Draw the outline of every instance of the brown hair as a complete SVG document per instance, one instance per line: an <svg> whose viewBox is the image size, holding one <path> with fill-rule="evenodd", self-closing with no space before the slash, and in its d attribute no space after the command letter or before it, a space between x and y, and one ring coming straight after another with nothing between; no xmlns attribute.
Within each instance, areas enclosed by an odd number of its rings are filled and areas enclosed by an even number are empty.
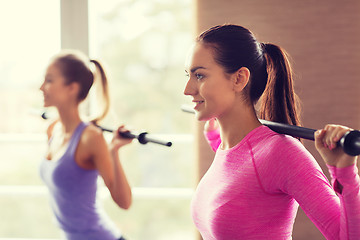
<svg viewBox="0 0 360 240"><path fill-rule="evenodd" d="M79 102L85 100L94 82L95 76L99 76L101 81L103 98L104 100L104 106L102 112L99 116L91 121L95 124L106 116L109 110L110 104L108 86L108 81L103 67L101 63L97 60L90 60L86 55L79 51L71 50L64 50L59 54L54 57L53 62L60 67L61 71L63 75L66 80L66 84L69 84L75 82L80 85L80 89L78 97ZM96 69L94 73L91 68L91 63L94 64Z"/></svg>
<svg viewBox="0 0 360 240"><path fill-rule="evenodd" d="M268 43L264 44L258 42L252 32L245 28L237 25L226 24L213 27L204 32L197 38L197 42L203 43L211 47L214 51L215 61L224 68L226 73L233 73L242 67L248 68L250 72L250 79L248 84L245 89L246 94L245 99L252 104L256 104L261 97L259 117L266 120L295 125L300 125L298 110L298 99L294 91L292 73L291 67L286 52L281 48L273 44Z"/></svg>

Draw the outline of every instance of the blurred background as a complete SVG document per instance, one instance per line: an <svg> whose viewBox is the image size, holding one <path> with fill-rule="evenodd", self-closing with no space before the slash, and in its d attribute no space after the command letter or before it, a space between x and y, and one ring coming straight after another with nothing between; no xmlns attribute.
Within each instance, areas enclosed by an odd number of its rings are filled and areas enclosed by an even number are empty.
<svg viewBox="0 0 360 240"><path fill-rule="evenodd" d="M121 151L123 164L134 192L134 203L130 210L124 211L115 206L106 189L101 192L100 197L107 212L129 239L191 239L195 237L195 233L190 216L189 204L195 182L194 138L192 132L194 128L192 117L181 112L180 107L187 100L182 93L186 80L184 69L185 56L192 40L192 4L190 0L169 1L165 0L116 0L63 1L57 0L0 0L0 103L0 239L60 239L60 233L55 224L48 202L47 193L38 175L38 168L46 147L45 131L48 123L40 117L42 106L42 94L39 88L42 83L49 59L62 48L79 48L92 58L99 59L104 63L109 74L112 112L103 124L110 129L124 123L135 130L156 134L158 138L173 142L173 146L169 148L153 144L141 145L135 142ZM90 99L88 105L96 103Z"/></svg>
<svg viewBox="0 0 360 240"><path fill-rule="evenodd" d="M134 205L126 212L115 206L106 190L102 186L99 196L108 214L130 240L160 240L199 239L191 219L189 207L194 187L211 162L213 154L203 139L201 123L196 123L191 115L181 112L180 106L191 101L182 94L185 84L184 63L186 55L195 35L212 26L225 23L241 24L253 31L260 41L271 42L284 47L290 54L295 72L296 89L302 101L303 124L311 128L320 128L327 123L337 123L347 125L356 129L360 128L359 90L360 60L360 1L354 0L341 2L322 0L314 1L256 0L82 0L0 0L0 211L0 240L11 239L60 239L60 232L56 226L48 202L47 193L38 175L38 168L46 147L45 130L49 121L41 120L42 104L42 95L39 88L43 80L46 67L50 58L63 48L76 48L105 63L111 87L112 112L103 124L111 129L123 123L139 131L145 130L173 143L173 147L169 148L152 144L142 145L135 142L121 151L123 164L134 192ZM316 228L300 209L295 225L293 240L324 239ZM328 173L311 142L305 142L305 146L319 161L320 166ZM96 112L96 101L90 97L84 108L87 113Z"/></svg>

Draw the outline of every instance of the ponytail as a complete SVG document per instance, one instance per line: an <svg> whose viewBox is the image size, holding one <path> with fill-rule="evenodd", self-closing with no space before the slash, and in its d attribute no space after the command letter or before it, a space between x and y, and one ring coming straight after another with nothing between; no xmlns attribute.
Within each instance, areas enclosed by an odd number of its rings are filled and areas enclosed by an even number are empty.
<svg viewBox="0 0 360 240"><path fill-rule="evenodd" d="M78 101L80 102L84 101L87 97L89 92L92 87L94 82L101 84L102 93L102 99L103 111L99 116L91 121L96 124L99 121L105 118L105 117L109 111L110 105L109 107L110 102L109 98L107 77L105 73L104 69L100 62L96 60L90 60L85 54L80 51L76 50L62 50L59 54L55 55L53 59L53 63L59 66L67 84L75 82L79 84L80 88L78 96ZM91 67L92 62L95 66L95 71L93 71ZM95 80L100 77L101 82Z"/></svg>
<svg viewBox="0 0 360 240"><path fill-rule="evenodd" d="M215 61L224 68L225 72L232 74L242 67L248 68L250 72L250 78L249 82L245 88L244 97L248 104L255 105L261 97L259 117L266 120L295 125L300 125L298 110L298 100L293 87L292 72L286 52L276 45L270 44L260 44L251 31L241 26L229 24L225 24L213 27L203 32L196 40L200 43L205 44L213 49Z"/></svg>
<svg viewBox="0 0 360 240"><path fill-rule="evenodd" d="M288 124L301 126L298 113L298 97L294 91L292 73L290 62L289 62L287 53L280 47L269 43L261 44L266 61L268 79L267 80L267 84L261 99L259 117L266 120Z"/></svg>
<svg viewBox="0 0 360 240"><path fill-rule="evenodd" d="M94 78L98 78L99 76L101 81L102 96L102 100L103 106L102 113L97 117L90 121L95 124L104 119L109 111L110 107L110 100L108 86L108 82L107 77L104 70L103 66L101 65L99 61L95 60L91 60L89 61L95 64L96 70L94 74ZM99 81L96 79L95 82Z"/></svg>

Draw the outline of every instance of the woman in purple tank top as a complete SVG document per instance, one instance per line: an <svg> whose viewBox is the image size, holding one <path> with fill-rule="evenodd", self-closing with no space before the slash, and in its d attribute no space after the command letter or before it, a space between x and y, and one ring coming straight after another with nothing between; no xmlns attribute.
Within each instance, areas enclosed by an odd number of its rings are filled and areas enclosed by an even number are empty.
<svg viewBox="0 0 360 240"><path fill-rule="evenodd" d="M259 42L249 30L241 26L226 24L208 29L197 38L186 67L188 80L184 93L192 97L197 118L202 121L208 121L205 130L206 137L216 154L211 166L201 180L194 195L191 208L193 220L204 240L270 239L275 240L290 240L297 210L299 205L327 239L339 240L360 239L360 180L356 164L357 158L345 154L341 148L336 147L336 143L350 129L343 126L329 125L315 133L315 144L327 165L330 172L332 187L316 161L297 139L276 133L260 123L258 117L267 120L295 125L299 125L296 97L293 87L292 73L287 56L283 49L273 44ZM255 105L260 98L260 105L255 109Z"/></svg>
<svg viewBox="0 0 360 240"><path fill-rule="evenodd" d="M44 93L44 107L55 107L59 114L59 119L50 124L47 131L49 141L47 154L40 167L40 174L50 193L50 203L58 224L64 233L67 240L109 240L124 239L120 231L99 206L96 199L97 185L98 176L101 176L113 199L120 208L126 209L130 207L132 199L131 189L119 158L118 150L125 145L130 143L131 139L125 139L119 136L116 131L111 142L107 144L100 129L94 125L105 117L109 109L109 101L107 79L102 66L97 60L91 60L82 53L75 51L64 51L53 58L47 69L44 81L40 89ZM104 110L101 116L88 123L83 122L79 113L79 105L87 96L94 81L100 81L104 98ZM118 131L127 131L122 125ZM99 79L94 78L99 75Z"/></svg>

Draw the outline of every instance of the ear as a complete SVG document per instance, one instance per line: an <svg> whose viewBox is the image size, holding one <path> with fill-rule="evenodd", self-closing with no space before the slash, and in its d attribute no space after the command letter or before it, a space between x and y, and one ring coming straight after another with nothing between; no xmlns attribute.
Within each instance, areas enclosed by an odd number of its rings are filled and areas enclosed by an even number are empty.
<svg viewBox="0 0 360 240"><path fill-rule="evenodd" d="M241 92L246 86L249 81L250 76L250 72L248 68L244 67L242 67L236 71L233 75L233 90L237 92Z"/></svg>
<svg viewBox="0 0 360 240"><path fill-rule="evenodd" d="M80 88L80 87L79 83L75 82L71 82L73 83L68 84L69 93L71 96L75 96L77 98L79 94Z"/></svg>

